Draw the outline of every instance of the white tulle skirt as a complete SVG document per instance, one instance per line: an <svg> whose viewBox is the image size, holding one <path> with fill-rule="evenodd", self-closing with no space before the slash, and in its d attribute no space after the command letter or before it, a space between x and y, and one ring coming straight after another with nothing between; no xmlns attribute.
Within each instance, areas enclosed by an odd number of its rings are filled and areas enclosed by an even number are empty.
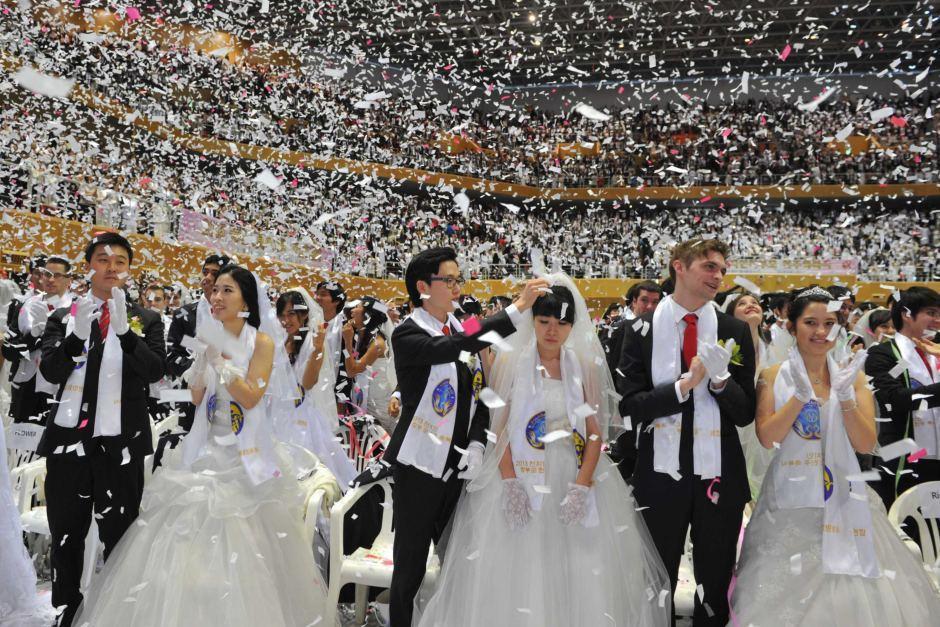
<svg viewBox="0 0 940 627"><path fill-rule="evenodd" d="M875 550L884 576L876 579L823 573L821 560L823 511L820 507L770 511L768 505L774 487L772 466L765 479L760 500L746 530L732 600L733 624L742 625L790 627L818 625L828 627L916 627L939 624L940 618L940 597L925 572L921 561L904 545L888 520L881 499L869 488L868 495L872 515Z"/></svg>
<svg viewBox="0 0 940 627"><path fill-rule="evenodd" d="M179 448L171 453L145 489L139 519L129 528L94 581L74 625L88 624L97 627L180 627L192 625L238 627L298 627L324 623L327 589L315 564L311 546L305 542L301 522L302 498L292 471L286 470L283 476L254 487L247 477L234 446L223 445L210 434L210 454L195 463L192 470L181 468ZM291 466L284 449L278 449L282 470Z"/></svg>
<svg viewBox="0 0 940 627"><path fill-rule="evenodd" d="M745 427L737 429L746 463L746 467L752 501L757 501L759 497L764 478L776 451L774 448L768 449L761 445L756 435L756 425L753 423Z"/></svg>
<svg viewBox="0 0 940 627"><path fill-rule="evenodd" d="M546 484L552 489L524 529L512 532L507 526L501 506L502 484L497 472L480 491L465 493L458 507L437 591L424 610L419 605L420 627L485 627L503 625L542 627L575 627L669 625L671 603L668 578L629 489L613 465L602 455L595 476L595 496L600 523L596 527L566 526L559 521L560 504L577 473L576 459L570 439L546 444Z"/></svg>
<svg viewBox="0 0 940 627"><path fill-rule="evenodd" d="M46 603L41 605L36 586L36 573L24 543L19 511L13 498L11 480L8 470L4 432L0 422L0 624L4 627L19 627L49 625L55 617L54 609Z"/></svg>

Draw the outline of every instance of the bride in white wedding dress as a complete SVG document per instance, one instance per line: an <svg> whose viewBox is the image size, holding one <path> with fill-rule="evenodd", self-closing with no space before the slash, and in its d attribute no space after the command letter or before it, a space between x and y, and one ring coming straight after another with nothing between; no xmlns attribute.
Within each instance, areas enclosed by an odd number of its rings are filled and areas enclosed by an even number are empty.
<svg viewBox="0 0 940 627"><path fill-rule="evenodd" d="M284 446L273 443L264 395L285 393L294 386L291 372L278 384L273 374L277 321L261 283L246 269L229 265L220 272L210 299L213 317L221 323L221 344L210 344L187 374L197 407L193 428L145 488L139 519L129 528L94 583L74 624L101 627L179 627L197 625L235 627L302 627L320 622L325 613L327 591L301 527L302 498Z"/></svg>

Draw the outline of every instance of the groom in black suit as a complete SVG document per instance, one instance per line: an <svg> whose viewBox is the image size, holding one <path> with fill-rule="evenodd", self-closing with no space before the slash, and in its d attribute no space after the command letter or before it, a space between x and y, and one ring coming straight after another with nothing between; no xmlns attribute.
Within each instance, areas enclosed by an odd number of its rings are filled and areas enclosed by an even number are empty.
<svg viewBox="0 0 940 627"><path fill-rule="evenodd" d="M144 457L153 452L148 403L149 386L164 375L165 343L161 315L125 301L123 289L134 256L129 241L115 232L98 233L87 246L84 256L91 274L89 295L50 315L42 340L41 374L51 383L59 385L55 403L51 407L37 452L46 457L47 473L45 484L48 519L51 533L52 605L65 608L58 625L69 626L83 598L80 589L85 541L94 511L106 559L138 513L144 485ZM99 400L110 407L98 407Z"/></svg>
<svg viewBox="0 0 940 627"><path fill-rule="evenodd" d="M620 411L640 433L636 467L633 477L634 494L670 578L674 595L687 533L690 525L695 579L703 588L704 596L695 598L694 625L727 625L729 618L727 593L733 570L743 510L750 497L744 457L736 428L747 426L755 419L755 358L751 336L746 323L710 308L727 270L728 246L716 240L696 240L677 244L672 254L669 269L676 291L660 303L658 325L654 324L655 311L641 316L642 324L627 325L617 375L617 387L622 396ZM653 382L662 367L654 364L654 340L658 343L657 360L674 359L677 378ZM680 428L676 449L667 447L655 431L670 428ZM699 329L705 334L706 323L713 325L717 315L717 338L700 342ZM709 433L694 428L704 424L707 407L716 408ZM732 338L738 348L726 350ZM703 407L695 407L695 395ZM702 451L698 460L693 451Z"/></svg>
<svg viewBox="0 0 940 627"><path fill-rule="evenodd" d="M404 278L414 312L396 328L391 338L401 398L401 416L382 460L392 465L393 479L394 569L390 592L391 626L411 627L414 599L423 581L430 544L439 540L457 504L464 479L474 479L481 467L489 418L488 408L474 399L484 384L481 372L475 380L477 353L491 344L484 336L492 331L503 338L515 332L517 322L539 295L539 289L548 285L544 280L529 281L520 297L506 309L462 331L452 313L464 281L458 265L456 252L450 248L435 248L420 252L410 261Z"/></svg>

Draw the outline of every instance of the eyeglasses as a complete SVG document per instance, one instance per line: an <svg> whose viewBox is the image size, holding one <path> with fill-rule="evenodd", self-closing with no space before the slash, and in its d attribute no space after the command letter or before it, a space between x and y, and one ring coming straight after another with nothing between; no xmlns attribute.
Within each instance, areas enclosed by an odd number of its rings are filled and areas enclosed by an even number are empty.
<svg viewBox="0 0 940 627"><path fill-rule="evenodd" d="M453 289L456 285L464 286L467 280L462 276L455 277L451 277L431 276L431 282L438 281L443 282L449 289Z"/></svg>
<svg viewBox="0 0 940 627"><path fill-rule="evenodd" d="M46 277L54 279L60 279L69 277L70 275L65 273L55 272L49 271L45 269L40 269L41 273Z"/></svg>

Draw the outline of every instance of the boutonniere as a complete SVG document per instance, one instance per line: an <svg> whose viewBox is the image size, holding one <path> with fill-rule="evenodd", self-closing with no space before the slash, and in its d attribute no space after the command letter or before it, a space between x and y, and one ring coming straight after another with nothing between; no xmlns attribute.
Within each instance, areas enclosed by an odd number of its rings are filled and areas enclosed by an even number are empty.
<svg viewBox="0 0 940 627"><path fill-rule="evenodd" d="M141 321L139 316L133 316L129 322L129 327L133 332L139 336L143 336L143 325Z"/></svg>
<svg viewBox="0 0 940 627"><path fill-rule="evenodd" d="M734 343L730 363L737 366L743 366L743 361L741 355L741 348L739 343ZM726 343L725 340L719 340L718 345L724 348Z"/></svg>

